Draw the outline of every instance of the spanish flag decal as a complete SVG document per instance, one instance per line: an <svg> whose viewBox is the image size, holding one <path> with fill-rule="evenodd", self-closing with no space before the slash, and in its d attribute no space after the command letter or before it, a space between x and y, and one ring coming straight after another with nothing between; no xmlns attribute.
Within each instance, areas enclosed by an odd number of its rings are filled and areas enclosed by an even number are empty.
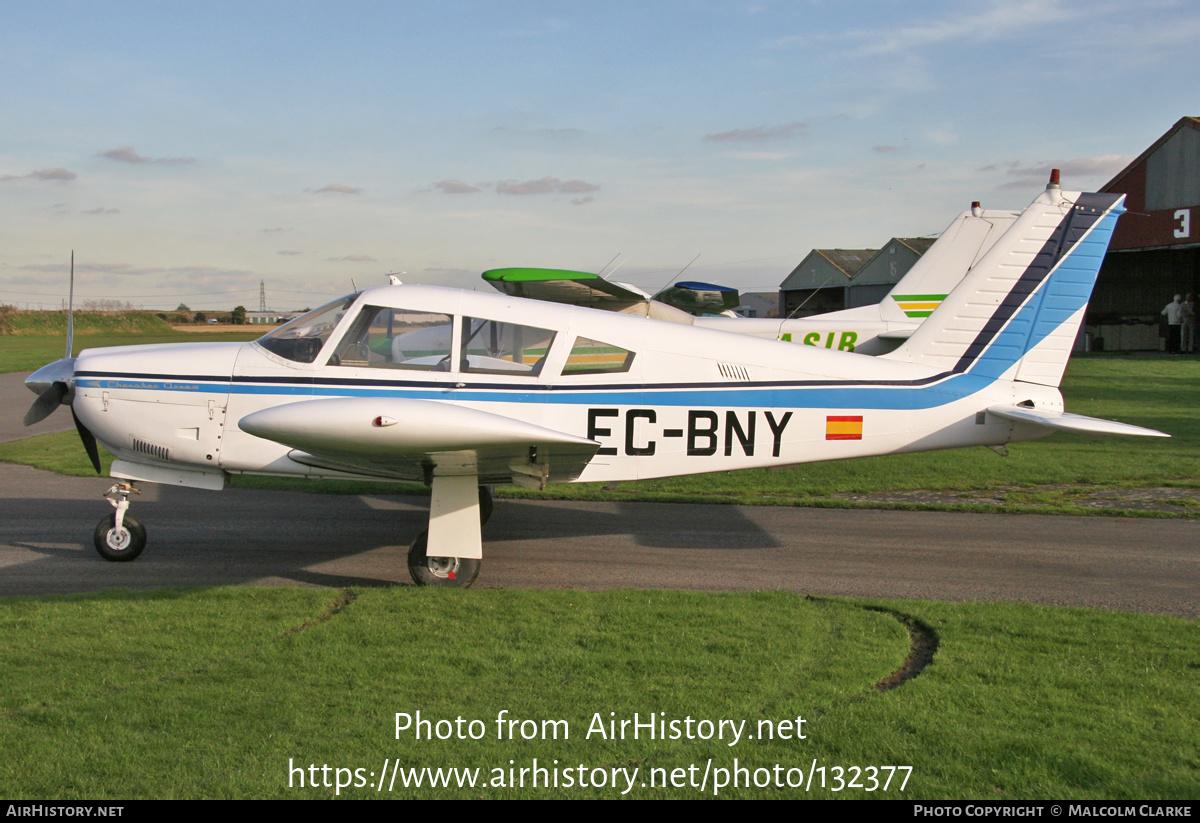
<svg viewBox="0 0 1200 823"><path fill-rule="evenodd" d="M826 440L862 440L863 416L826 416Z"/></svg>
<svg viewBox="0 0 1200 823"><path fill-rule="evenodd" d="M941 303L948 296L944 294L935 294L933 295L893 295L894 300L909 318L923 318L929 316Z"/></svg>

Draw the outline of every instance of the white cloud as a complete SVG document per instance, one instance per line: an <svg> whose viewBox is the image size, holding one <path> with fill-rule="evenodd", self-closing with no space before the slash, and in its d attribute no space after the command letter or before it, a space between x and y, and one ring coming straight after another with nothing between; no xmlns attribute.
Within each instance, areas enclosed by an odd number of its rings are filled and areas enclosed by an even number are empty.
<svg viewBox="0 0 1200 823"><path fill-rule="evenodd" d="M332 183L314 192L318 194L326 193L347 194L356 195L362 193L363 189L338 183Z"/></svg>
<svg viewBox="0 0 1200 823"><path fill-rule="evenodd" d="M706 134L704 140L712 142L769 140L774 139L785 139L793 137L796 133L807 129L807 124L799 121L776 126L762 126L745 129L737 129L720 133Z"/></svg>
<svg viewBox="0 0 1200 823"><path fill-rule="evenodd" d="M139 155L132 146L121 146L107 151L98 152L98 156L105 157L120 162L135 164L180 165L187 165L196 163L195 158L187 157L161 158L153 158Z"/></svg>
<svg viewBox="0 0 1200 823"><path fill-rule="evenodd" d="M953 129L947 128L931 129L926 134L926 138L932 142L941 145L952 145L958 142L959 136Z"/></svg>
<svg viewBox="0 0 1200 823"><path fill-rule="evenodd" d="M432 184L434 189L435 188L446 194L458 194L477 193L481 191L480 187L472 186L456 179L448 179Z"/></svg>
<svg viewBox="0 0 1200 823"><path fill-rule="evenodd" d="M64 168L56 167L37 170L25 175L10 175L0 176L0 182L24 179L32 179L36 180L65 182L77 179L76 174Z"/></svg>
<svg viewBox="0 0 1200 823"><path fill-rule="evenodd" d="M1071 179L1088 180L1111 177L1131 162L1135 156L1110 154L1091 157L1074 158L1069 160L1028 164L1013 162L1002 164L1006 175L1015 179L1000 186L1001 189L1017 189L1045 183L1048 179L1052 169L1058 168L1062 171L1063 185L1067 188L1072 188ZM979 171L992 171L1000 169L998 164L993 164Z"/></svg>
<svg viewBox="0 0 1200 823"><path fill-rule="evenodd" d="M1014 33L1065 21L1089 13L1088 8L1068 9L1053 0L1027 0L1023 2L998 2L983 10L961 14L956 17L897 29L849 32L847 36L862 41L858 51L862 54L884 54L913 51L948 41L981 41L1001 39Z"/></svg>
<svg viewBox="0 0 1200 823"><path fill-rule="evenodd" d="M563 181L557 178L547 176L538 180L533 180L522 183L510 180L497 183L495 188L498 194L519 195L529 195L553 193L574 194L599 191L600 187L581 180L575 180Z"/></svg>

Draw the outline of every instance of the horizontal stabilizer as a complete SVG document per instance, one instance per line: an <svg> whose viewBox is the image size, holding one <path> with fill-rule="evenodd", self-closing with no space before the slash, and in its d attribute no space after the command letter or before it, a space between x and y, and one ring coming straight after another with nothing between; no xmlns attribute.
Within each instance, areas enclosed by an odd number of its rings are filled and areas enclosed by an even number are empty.
<svg viewBox="0 0 1200 823"><path fill-rule="evenodd" d="M1051 429L1085 433L1139 436L1170 437L1168 434L1139 426L1063 412L1051 411L1022 406L994 406L987 409L989 414L1018 422L1029 423Z"/></svg>
<svg viewBox="0 0 1200 823"><path fill-rule="evenodd" d="M900 341L907 340L915 332L918 327L914 326L908 328L896 329L880 332L878 335L879 339Z"/></svg>

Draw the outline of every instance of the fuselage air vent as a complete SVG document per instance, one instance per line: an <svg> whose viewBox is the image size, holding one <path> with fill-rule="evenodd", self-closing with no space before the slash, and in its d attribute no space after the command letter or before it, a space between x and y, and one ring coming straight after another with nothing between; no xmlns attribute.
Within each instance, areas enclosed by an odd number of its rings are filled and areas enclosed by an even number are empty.
<svg viewBox="0 0 1200 823"><path fill-rule="evenodd" d="M131 449L164 461L170 461L170 449L145 441L135 436L131 436Z"/></svg>
<svg viewBox="0 0 1200 823"><path fill-rule="evenodd" d="M745 367L717 362L718 368L721 375L728 380L749 381L750 377L748 371Z"/></svg>

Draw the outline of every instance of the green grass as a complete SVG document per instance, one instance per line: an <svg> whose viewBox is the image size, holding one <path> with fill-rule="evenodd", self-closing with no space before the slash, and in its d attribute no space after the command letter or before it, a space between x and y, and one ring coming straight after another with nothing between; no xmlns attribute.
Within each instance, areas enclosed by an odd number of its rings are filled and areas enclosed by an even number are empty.
<svg viewBox="0 0 1200 823"><path fill-rule="evenodd" d="M380 772L387 757L406 767L479 767L485 781L529 764L640 769L632 797L710 797L714 789L640 787L649 769L731 767L826 767L826 789L725 788L720 797L791 797L1197 799L1200 730L1195 711L1197 624L1174 618L1024 606L808 599L788 593L446 591L399 588L354 591L238 588L0 600L0 747L0 794L10 799L334 797L334 788L288 787L288 762ZM805 720L803 740L608 740L586 734L596 714L605 721L663 712L666 719L746 720L751 733L760 721ZM503 788L400 789L379 794L372 786L342 789L342 797L618 797L618 790ZM874 688L909 655L910 635L892 613L909 615L937 634L938 650L925 672L890 692ZM912 766L905 790L832 792L834 766ZM424 719L483 720L484 739L416 740L408 730L396 735L395 714L419 712ZM496 740L495 718L504 709L513 720L566 720L570 739Z"/></svg>
<svg viewBox="0 0 1200 823"><path fill-rule="evenodd" d="M77 327L73 340L73 355L87 348L162 343L248 341L262 336L263 329L241 332L173 332L169 326L151 315L155 325L152 331L130 331L120 327L102 332L93 332ZM27 336L19 334L0 334L0 373L32 371L63 357L65 353L65 328L61 335L47 336Z"/></svg>
<svg viewBox="0 0 1200 823"><path fill-rule="evenodd" d="M74 313L74 328L76 334L102 334L113 333L136 334L146 333L159 334L171 332L170 325L153 313L131 312L104 312L100 313L78 312ZM67 314L63 312L39 311L18 311L9 306L0 306L0 335L12 335L56 338L65 342L67 327Z"/></svg>

